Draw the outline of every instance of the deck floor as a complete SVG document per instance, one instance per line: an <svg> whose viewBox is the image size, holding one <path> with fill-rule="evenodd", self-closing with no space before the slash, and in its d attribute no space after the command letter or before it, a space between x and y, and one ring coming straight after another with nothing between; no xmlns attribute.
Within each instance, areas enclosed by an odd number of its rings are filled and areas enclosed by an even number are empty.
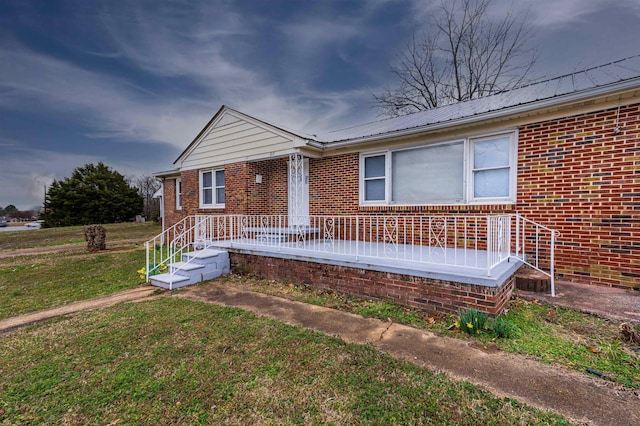
<svg viewBox="0 0 640 426"><path fill-rule="evenodd" d="M498 286L515 273L522 263L519 259L511 257L492 269L490 276L487 272L487 252L483 250L475 250L456 248L447 248L413 245L397 245L347 240L337 240L329 241L320 239L301 242L272 242L268 244L263 240L251 239L238 239L213 242L207 246L223 248L242 253L340 265L344 266L410 275L493 287Z"/></svg>

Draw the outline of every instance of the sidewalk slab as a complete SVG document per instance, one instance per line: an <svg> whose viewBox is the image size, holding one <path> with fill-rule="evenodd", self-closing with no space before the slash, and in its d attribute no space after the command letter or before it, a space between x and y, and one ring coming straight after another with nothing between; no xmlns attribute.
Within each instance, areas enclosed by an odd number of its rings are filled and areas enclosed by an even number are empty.
<svg viewBox="0 0 640 426"><path fill-rule="evenodd" d="M593 378L560 366L547 365L533 359L496 350L488 350L476 343L440 336L433 333L398 324L360 316L344 312L244 290L212 282L183 289L174 296L248 310L257 315L270 318L342 338L344 341L361 344L370 343L380 350L398 359L402 359L423 367L442 372L457 380L464 380L478 385L499 396L512 398L539 408L556 412L575 422L609 425L640 425L640 392L623 388L616 384Z"/></svg>
<svg viewBox="0 0 640 426"><path fill-rule="evenodd" d="M640 291L595 285L580 284L563 281L556 281L556 296L552 298L550 294L524 291L517 291L519 296L528 300L539 300L553 305L571 308L596 315L616 321L624 321L634 324L640 323Z"/></svg>

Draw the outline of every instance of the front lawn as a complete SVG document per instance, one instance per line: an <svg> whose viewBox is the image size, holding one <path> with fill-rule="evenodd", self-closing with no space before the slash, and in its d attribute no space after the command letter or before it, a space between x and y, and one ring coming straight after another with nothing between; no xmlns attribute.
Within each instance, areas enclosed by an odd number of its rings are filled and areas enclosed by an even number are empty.
<svg viewBox="0 0 640 426"><path fill-rule="evenodd" d="M105 295L144 284L137 272L145 263L145 251L141 247L131 251L109 251L90 253L79 251L41 255L32 255L0 259L0 320L5 318Z"/></svg>
<svg viewBox="0 0 640 426"><path fill-rule="evenodd" d="M20 249L64 244L85 243L84 235L82 226L70 226L68 227L49 228L25 231L14 231L0 232L0 251ZM157 224L149 222L143 223L129 223L108 224L104 225L107 233L107 248L110 242L122 240L134 240L140 243L149 240L162 231L161 226Z"/></svg>
<svg viewBox="0 0 640 426"><path fill-rule="evenodd" d="M4 336L0 352L0 423L8 425L33 424L353 424L568 424L558 416L533 409L509 399L498 398L468 383L451 381L444 376L386 356L370 347L345 343L338 339L271 320L258 318L244 311L169 297L162 297L148 302L121 304L111 308L90 312L37 325Z"/></svg>
<svg viewBox="0 0 640 426"><path fill-rule="evenodd" d="M504 317L520 329L516 336L506 339L483 333L472 337L451 327L459 319L451 315L430 315L423 312L402 307L386 301L367 300L327 291L322 291L307 287L273 281L231 275L220 279L222 283L226 282L252 290L300 301L338 309L384 320L388 320L430 330L440 334L463 339L476 339L486 345L493 345L501 350L533 356L547 363L556 363L589 374L596 375L632 388L640 388L640 347L621 340L618 323L570 309L553 307L544 303L532 303L516 298L510 302L509 311Z"/></svg>

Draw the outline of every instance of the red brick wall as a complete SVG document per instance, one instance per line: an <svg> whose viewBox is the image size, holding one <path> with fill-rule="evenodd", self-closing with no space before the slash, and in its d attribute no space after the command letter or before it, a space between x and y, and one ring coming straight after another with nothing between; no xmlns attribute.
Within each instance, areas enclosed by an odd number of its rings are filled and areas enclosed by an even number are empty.
<svg viewBox="0 0 640 426"><path fill-rule="evenodd" d="M518 213L561 232L556 249L556 266L559 277L573 281L640 288L640 104L620 108L619 117L620 134L615 134L617 108L537 123L520 128L518 154Z"/></svg>
<svg viewBox="0 0 640 426"><path fill-rule="evenodd" d="M176 181L174 177L173 179L164 179L164 195L163 199L164 205L164 217L165 227L169 227L183 218L183 212L180 210L176 210L175 183Z"/></svg>
<svg viewBox="0 0 640 426"><path fill-rule="evenodd" d="M288 178L287 161L284 157L279 159L269 160L252 163L248 163L248 179L250 202L248 208L249 214L288 215ZM256 183L256 175L262 176L262 184Z"/></svg>
<svg viewBox="0 0 640 426"><path fill-rule="evenodd" d="M333 265L262 256L242 254L230 252L231 269L234 273L253 274L264 278L309 285L315 288L333 290L348 294L381 300L393 301L398 304L431 312L458 313L461 309L474 308L484 311L492 315L499 315L504 309L513 289L514 284L513 276L499 287L491 287L458 283L447 281Z"/></svg>
<svg viewBox="0 0 640 426"><path fill-rule="evenodd" d="M358 214L359 192L359 154L355 153L320 159L310 159L309 164L310 181L309 186L309 209L311 215L335 215L346 214L353 215Z"/></svg>
<svg viewBox="0 0 640 426"><path fill-rule="evenodd" d="M197 170L181 171L182 187L182 211L184 216L193 215L198 213L199 205L199 174Z"/></svg>

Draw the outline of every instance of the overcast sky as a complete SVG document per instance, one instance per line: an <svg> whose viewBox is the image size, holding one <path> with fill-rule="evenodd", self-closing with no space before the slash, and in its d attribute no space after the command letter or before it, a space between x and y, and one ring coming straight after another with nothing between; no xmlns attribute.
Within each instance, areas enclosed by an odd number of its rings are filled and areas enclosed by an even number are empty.
<svg viewBox="0 0 640 426"><path fill-rule="evenodd" d="M0 207L12 204L23 210L42 204L44 185L69 176L74 168L100 160L125 175L147 174L168 168L222 104L303 131L334 129L377 118L370 95L394 82L387 66L414 31L419 31L439 1L403 0L338 1L310 0L96 1L0 0ZM515 9L529 8L529 19L534 28L533 42L539 46L539 60L533 74L541 78L562 74L640 53L640 0L540 0L528 2L515 0ZM512 1L496 0L493 15L505 13Z"/></svg>

